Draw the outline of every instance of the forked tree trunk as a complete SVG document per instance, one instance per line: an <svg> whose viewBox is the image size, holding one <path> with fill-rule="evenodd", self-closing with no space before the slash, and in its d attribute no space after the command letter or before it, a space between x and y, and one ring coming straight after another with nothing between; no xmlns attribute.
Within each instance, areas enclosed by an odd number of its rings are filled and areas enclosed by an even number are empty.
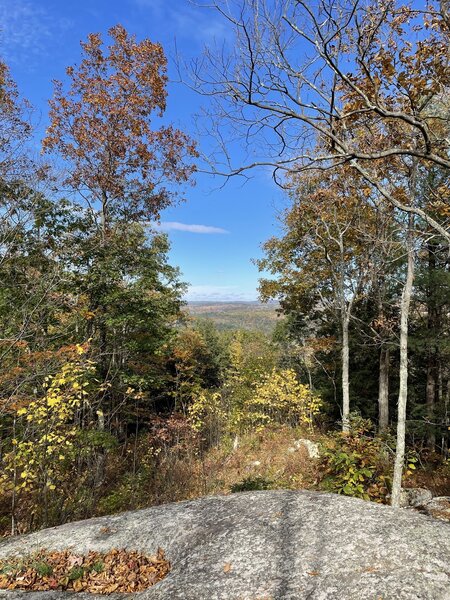
<svg viewBox="0 0 450 600"><path fill-rule="evenodd" d="M390 353L389 348L384 348L382 347L380 351L379 372L379 393L378 397L379 419L379 432L381 433L386 431L389 426L389 375Z"/></svg>
<svg viewBox="0 0 450 600"><path fill-rule="evenodd" d="M392 507L399 507L400 503L405 452L406 417L408 372L408 329L409 313L414 277L414 271L415 265L414 248L412 231L412 219L410 218L407 247L408 247L407 275L403 290L401 302L400 335L400 378L398 402L397 436L396 445L396 451L392 486L391 503Z"/></svg>

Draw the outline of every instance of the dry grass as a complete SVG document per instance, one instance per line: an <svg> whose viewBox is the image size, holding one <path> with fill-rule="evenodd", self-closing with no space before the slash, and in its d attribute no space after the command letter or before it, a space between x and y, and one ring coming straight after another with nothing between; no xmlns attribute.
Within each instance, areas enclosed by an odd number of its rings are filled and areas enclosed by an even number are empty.
<svg viewBox="0 0 450 600"><path fill-rule="evenodd" d="M311 459L303 446L293 452L295 440L302 438L326 444L331 438L317 430L312 432L305 428L294 429L288 426L278 426L240 436L238 446L233 449L233 440L223 439L220 445L201 453L196 449L200 445L189 437L190 433L180 435L174 440L165 438L155 454L154 437L141 436L137 444L133 443L110 455L104 485L93 491L79 483L73 489L73 496L65 498L64 511L53 514L47 525L56 525L62 522L196 498L213 494L224 494L249 489L320 489L323 476L323 464L319 461ZM408 479L407 487L426 487L436 495L450 495L448 471L448 464L419 469ZM23 496L18 503L16 518L19 532L24 533L43 526L33 520L33 498ZM0 535L10 533L10 498L4 497L2 506L0 495ZM130 460L135 451L136 461Z"/></svg>
<svg viewBox="0 0 450 600"><path fill-rule="evenodd" d="M316 489L319 477L316 461L310 459L306 450L302 448L293 452L289 451L296 439L303 438L317 440L324 436L304 430L282 426L242 436L235 450L230 440L224 442L219 446L210 449L202 455L182 452L168 452L158 458L157 468L143 476L138 475L129 479L121 485L112 487L111 493L100 500L96 511L97 515L191 499L212 494L228 494L235 487L246 481L257 480L264 483L264 488L305 489Z"/></svg>
<svg viewBox="0 0 450 600"><path fill-rule="evenodd" d="M207 494L228 493L233 486L247 479L259 478L274 483L269 487L295 489L311 489L316 486L318 477L316 461L310 459L305 448L301 448L294 452L289 452L295 440L305 436L312 440L315 436L311 433L286 427L279 427L241 437L237 450L226 450L222 448L213 449L204 457L204 477L203 486Z"/></svg>

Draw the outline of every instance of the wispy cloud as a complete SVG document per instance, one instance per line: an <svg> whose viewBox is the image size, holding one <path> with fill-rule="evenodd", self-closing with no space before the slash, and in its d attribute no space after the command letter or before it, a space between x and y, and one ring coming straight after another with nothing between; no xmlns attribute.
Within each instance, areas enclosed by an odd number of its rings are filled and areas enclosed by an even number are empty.
<svg viewBox="0 0 450 600"><path fill-rule="evenodd" d="M237 286L225 286L203 285L194 285L189 287L189 288L184 298L188 301L209 301L213 302L230 301L245 301L247 302L257 300L257 295L256 291L244 291Z"/></svg>
<svg viewBox="0 0 450 600"><path fill-rule="evenodd" d="M162 222L156 227L164 231L182 231L199 234L227 234L230 232L220 227L197 224L188 224L177 222L173 222L165 221L167 222Z"/></svg>
<svg viewBox="0 0 450 600"><path fill-rule="evenodd" d="M171 23L171 26L176 36L189 38L192 42L193 39L202 44L213 39L224 39L230 36L230 29L225 22L216 11L212 10L210 6L206 5L202 7L193 3L185 2L168 2L165 0L131 0L140 10L149 12L155 17L162 18Z"/></svg>
<svg viewBox="0 0 450 600"><path fill-rule="evenodd" d="M0 0L0 54L11 63L23 63L32 68L35 57L51 53L50 45L65 31L71 26L70 20L65 18L57 18L36 3L28 0Z"/></svg>
<svg viewBox="0 0 450 600"><path fill-rule="evenodd" d="M150 11L153 16L160 17L164 14L165 10L165 0L131 0L132 4L136 5L138 8Z"/></svg>

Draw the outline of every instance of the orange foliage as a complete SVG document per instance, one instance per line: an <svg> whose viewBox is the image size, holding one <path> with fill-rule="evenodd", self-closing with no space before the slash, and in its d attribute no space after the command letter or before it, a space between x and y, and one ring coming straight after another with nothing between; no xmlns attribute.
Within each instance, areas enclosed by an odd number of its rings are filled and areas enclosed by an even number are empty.
<svg viewBox="0 0 450 600"><path fill-rule="evenodd" d="M108 217L112 214L124 218L157 218L160 210L169 204L173 194L166 188L167 182L180 184L188 180L194 169L189 159L197 155L195 145L187 135L169 125L153 129L150 124L153 113L160 117L165 112L167 91L166 59L161 45L146 39L139 42L119 24L108 30L113 43L104 52L101 34L89 34L87 42L82 42L83 58L79 66L66 69L71 86L66 93L61 81L56 81L54 97L50 102L50 125L43 143L44 151L58 151L64 159L70 161L72 167L65 183L77 190L88 191L94 200L102 203L103 229L108 228Z"/></svg>

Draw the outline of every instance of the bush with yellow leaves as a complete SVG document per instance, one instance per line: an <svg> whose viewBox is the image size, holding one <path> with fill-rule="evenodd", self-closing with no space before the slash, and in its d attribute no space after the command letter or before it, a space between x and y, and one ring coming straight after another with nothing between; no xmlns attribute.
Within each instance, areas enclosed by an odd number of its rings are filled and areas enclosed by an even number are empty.
<svg viewBox="0 0 450 600"><path fill-rule="evenodd" d="M199 434L201 441L208 446L216 445L220 440L220 438L226 427L227 419L227 412L224 406L222 395L219 391L201 389L196 395L188 409L188 416L192 429Z"/></svg>
<svg viewBox="0 0 450 600"><path fill-rule="evenodd" d="M310 390L309 386L300 383L294 370L290 369L274 369L268 374L261 377L253 386L250 394L244 399L237 394L229 394L226 385L223 391L202 390L197 396L189 408L189 416L192 426L196 432L201 432L203 436L219 437L220 432L233 435L253 429L259 429L276 424L285 424L293 426L304 425L312 426L314 418L319 412L322 404L321 399ZM215 436L210 434L215 431Z"/></svg>
<svg viewBox="0 0 450 600"><path fill-rule="evenodd" d="M3 493L11 493L14 501L21 492L41 494L45 499L48 492L56 489L76 448L78 429L76 425L76 415L87 403L89 376L96 367L86 357L86 348L80 344L75 346L75 358L70 362L66 363L56 375L45 378L42 396L17 409L14 419L14 434L12 438L10 450L5 453L2 460L2 472L0 476L0 484Z"/></svg>
<svg viewBox="0 0 450 600"><path fill-rule="evenodd" d="M260 428L277 423L288 424L292 426L303 424L312 425L314 417L319 413L322 403L320 398L310 390L309 386L303 384L298 381L296 373L293 369L285 369L281 370L273 369L271 373L267 374L256 386L254 394L246 404L246 420L249 425Z"/></svg>

